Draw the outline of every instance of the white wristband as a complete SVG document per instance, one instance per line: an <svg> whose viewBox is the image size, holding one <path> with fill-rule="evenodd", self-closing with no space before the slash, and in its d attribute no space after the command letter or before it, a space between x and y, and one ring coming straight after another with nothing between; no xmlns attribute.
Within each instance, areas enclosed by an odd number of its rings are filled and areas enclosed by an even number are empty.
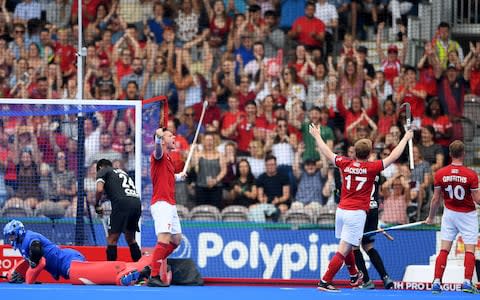
<svg viewBox="0 0 480 300"><path fill-rule="evenodd" d="M180 174L181 173L176 173L178 174L174 174L175 180L177 182L183 181L184 180Z"/></svg>
<svg viewBox="0 0 480 300"><path fill-rule="evenodd" d="M159 145L160 145L162 141L162 137L157 137L159 136L155 135L155 143Z"/></svg>

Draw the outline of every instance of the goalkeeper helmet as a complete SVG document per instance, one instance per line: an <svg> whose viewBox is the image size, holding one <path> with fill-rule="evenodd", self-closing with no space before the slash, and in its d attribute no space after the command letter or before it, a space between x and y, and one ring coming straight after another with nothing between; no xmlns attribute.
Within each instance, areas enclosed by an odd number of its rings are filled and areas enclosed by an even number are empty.
<svg viewBox="0 0 480 300"><path fill-rule="evenodd" d="M5 242L9 242L12 246L15 249L19 248L20 245L26 233L25 227L24 227L23 223L17 220L12 220L6 224L3 231Z"/></svg>

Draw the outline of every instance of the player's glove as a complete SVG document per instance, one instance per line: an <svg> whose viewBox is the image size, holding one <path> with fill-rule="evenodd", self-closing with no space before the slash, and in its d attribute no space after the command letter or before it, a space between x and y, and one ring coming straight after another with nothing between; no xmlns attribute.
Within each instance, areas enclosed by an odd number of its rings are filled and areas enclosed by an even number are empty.
<svg viewBox="0 0 480 300"><path fill-rule="evenodd" d="M31 260L28 260L29 266L32 268L36 268L38 264Z"/></svg>
<svg viewBox="0 0 480 300"><path fill-rule="evenodd" d="M24 283L25 281L24 277L18 272L16 271L14 271L9 274L8 275L8 282L10 283L17 284Z"/></svg>
<svg viewBox="0 0 480 300"><path fill-rule="evenodd" d="M96 205L95 207L95 211L99 216L103 216L104 211L102 206L100 205Z"/></svg>

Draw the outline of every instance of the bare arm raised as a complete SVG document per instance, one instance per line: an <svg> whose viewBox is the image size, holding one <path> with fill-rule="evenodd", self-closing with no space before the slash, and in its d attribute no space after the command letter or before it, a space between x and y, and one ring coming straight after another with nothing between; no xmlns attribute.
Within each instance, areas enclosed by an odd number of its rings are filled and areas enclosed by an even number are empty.
<svg viewBox="0 0 480 300"><path fill-rule="evenodd" d="M411 130L407 130L404 136L399 143L393 150L388 157L387 157L383 160L383 164L384 168L386 168L393 163L400 157L404 150L407 143L413 136L413 131Z"/></svg>
<svg viewBox="0 0 480 300"><path fill-rule="evenodd" d="M335 164L335 155L330 148L323 140L321 136L320 129L320 125L316 126L313 123L309 125L309 131L311 135L315 138L318 148L319 151L330 161Z"/></svg>

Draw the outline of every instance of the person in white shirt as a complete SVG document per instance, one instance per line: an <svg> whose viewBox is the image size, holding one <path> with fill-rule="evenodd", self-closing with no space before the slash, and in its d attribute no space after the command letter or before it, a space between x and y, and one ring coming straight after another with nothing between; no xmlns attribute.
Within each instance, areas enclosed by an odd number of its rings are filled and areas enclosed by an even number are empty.
<svg viewBox="0 0 480 300"><path fill-rule="evenodd" d="M331 4L326 0L318 0L316 4L314 16L324 22L326 26L326 34L325 38L327 45L327 54L331 53L333 49L334 35L334 31L338 25L338 14L335 6Z"/></svg>
<svg viewBox="0 0 480 300"><path fill-rule="evenodd" d="M25 25L27 24L28 20L35 18L40 19L41 17L41 7L39 3L35 1L31 0L23 0L23 2L18 4L15 8L14 15L14 22L17 23L21 23Z"/></svg>

